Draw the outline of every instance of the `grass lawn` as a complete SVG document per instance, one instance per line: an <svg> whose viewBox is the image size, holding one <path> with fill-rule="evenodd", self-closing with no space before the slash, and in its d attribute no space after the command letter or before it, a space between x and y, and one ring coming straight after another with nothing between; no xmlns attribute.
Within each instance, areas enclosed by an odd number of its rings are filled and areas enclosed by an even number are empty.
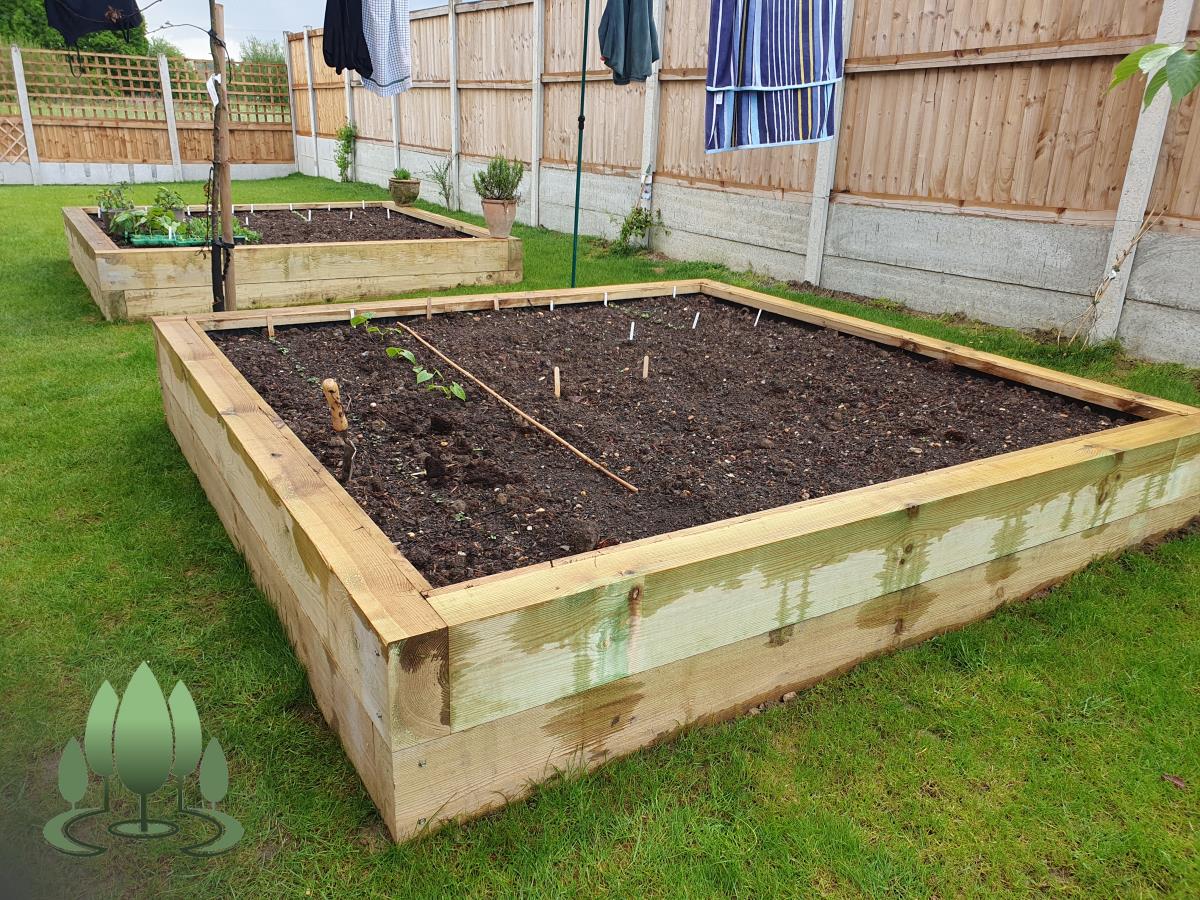
<svg viewBox="0 0 1200 900"><path fill-rule="evenodd" d="M560 780L498 814L394 848L338 742L322 721L271 607L258 592L163 422L149 325L104 323L68 260L58 207L89 202L95 190L82 187L0 187L0 840L0 896L77 895L177 896L738 895L938 896L1043 893L1072 896L1196 895L1200 874L1200 533L1095 565L1046 596L952 635L864 665L760 716L700 729L585 776ZM197 861L160 844L119 848L91 861L58 856L41 842L40 826L64 806L55 789L57 753L83 726L92 693L107 678L120 690L143 658L166 688L182 678L195 695L206 731L218 735L229 756L233 781L226 809L244 824L248 836L232 855ZM1200 403L1198 372L1126 359L1112 346L1086 350L1043 344L1004 329L910 315L892 304L865 305L805 297L809 302L1186 402ZM796 298L781 286L705 264L606 256L591 247L580 268L584 285L710 275ZM379 189L297 176L234 186L239 203L384 197ZM517 227L525 246L525 288L563 286L570 264L570 236ZM200 186L189 184L185 196L199 203Z"/></svg>

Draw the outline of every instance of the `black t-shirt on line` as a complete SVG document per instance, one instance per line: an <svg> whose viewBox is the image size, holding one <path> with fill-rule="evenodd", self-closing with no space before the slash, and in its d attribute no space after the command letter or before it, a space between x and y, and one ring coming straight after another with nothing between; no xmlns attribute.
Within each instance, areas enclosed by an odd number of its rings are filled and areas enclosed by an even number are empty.
<svg viewBox="0 0 1200 900"><path fill-rule="evenodd" d="M143 20L135 0L45 0L44 5L49 25L62 34L68 47L74 47L80 37L100 31L128 31L140 25Z"/></svg>
<svg viewBox="0 0 1200 900"><path fill-rule="evenodd" d="M345 69L352 69L365 79L373 74L373 66L363 30L362 0L327 0L324 23L323 40L323 54L326 65L335 69L339 75Z"/></svg>

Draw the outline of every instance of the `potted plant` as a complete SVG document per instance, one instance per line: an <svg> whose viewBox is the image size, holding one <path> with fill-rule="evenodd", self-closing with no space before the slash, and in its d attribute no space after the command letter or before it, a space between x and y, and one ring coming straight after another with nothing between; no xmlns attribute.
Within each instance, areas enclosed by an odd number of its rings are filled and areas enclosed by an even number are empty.
<svg viewBox="0 0 1200 900"><path fill-rule="evenodd" d="M182 197L175 191L166 187L160 187L155 195L154 206L170 212L177 222L183 222L186 216L186 206Z"/></svg>
<svg viewBox="0 0 1200 900"><path fill-rule="evenodd" d="M405 168L396 168L389 179L388 188L393 202L400 206L410 205L417 199L420 189L420 180L413 178L409 170Z"/></svg>
<svg viewBox="0 0 1200 900"><path fill-rule="evenodd" d="M497 155L492 158L484 171L475 173L473 180L475 189L480 197L489 233L494 237L509 237L516 213L518 198L517 190L525 173L522 163Z"/></svg>
<svg viewBox="0 0 1200 900"><path fill-rule="evenodd" d="M110 188L105 188L98 192L96 199L100 219L102 224L106 229L110 229L115 216L133 208L133 202L125 195L125 184L119 184Z"/></svg>

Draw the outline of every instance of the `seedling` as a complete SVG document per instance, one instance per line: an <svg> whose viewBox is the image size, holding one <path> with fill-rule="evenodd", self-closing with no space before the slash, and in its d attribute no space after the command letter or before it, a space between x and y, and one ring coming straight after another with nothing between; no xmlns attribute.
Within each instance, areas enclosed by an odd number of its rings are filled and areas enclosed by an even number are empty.
<svg viewBox="0 0 1200 900"><path fill-rule="evenodd" d="M427 390L436 392L465 402L467 398L466 389L457 381L451 381L448 385L439 369L430 370L420 363L413 352L405 348L397 346L385 346L387 357L404 359L410 364L417 385L422 386ZM366 333L376 335L402 334L401 330L394 328L381 328L369 323L372 317L370 312L353 316L350 320L351 327L356 328L365 325Z"/></svg>

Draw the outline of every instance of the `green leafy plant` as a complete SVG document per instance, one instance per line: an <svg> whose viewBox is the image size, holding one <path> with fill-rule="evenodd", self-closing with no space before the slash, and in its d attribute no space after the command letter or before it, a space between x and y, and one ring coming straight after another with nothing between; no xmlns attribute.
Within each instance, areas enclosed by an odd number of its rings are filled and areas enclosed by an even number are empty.
<svg viewBox="0 0 1200 900"><path fill-rule="evenodd" d="M126 195L127 183L120 184L102 189L96 194L96 204L101 211L117 212L133 208L133 203Z"/></svg>
<svg viewBox="0 0 1200 900"><path fill-rule="evenodd" d="M473 179L474 188L479 196L484 199L506 201L517 199L517 191L523 178L524 170L523 164L517 160L510 160L498 154L490 159L485 170L474 174Z"/></svg>
<svg viewBox="0 0 1200 900"><path fill-rule="evenodd" d="M344 182L350 182L349 170L354 160L355 143L357 135L356 125L348 121L336 131L337 147L335 153L335 161L338 167L340 180Z"/></svg>
<svg viewBox="0 0 1200 900"><path fill-rule="evenodd" d="M181 195L169 188L165 187L160 187L157 191L154 198L154 206L170 210L184 209L185 203Z"/></svg>
<svg viewBox="0 0 1200 900"><path fill-rule="evenodd" d="M395 168L392 174L392 178L399 180L411 180L412 178L411 172L406 168L400 167L402 168Z"/></svg>
<svg viewBox="0 0 1200 900"><path fill-rule="evenodd" d="M434 163L426 174L437 187L438 192L443 201L443 206L450 207L453 195L453 187L451 175L451 161L447 159L438 163Z"/></svg>
<svg viewBox="0 0 1200 900"><path fill-rule="evenodd" d="M1173 105L1177 105L1200 85L1200 49L1188 53L1183 44L1168 44L1154 43L1138 48L1125 57L1115 66L1109 91L1140 73L1146 75L1147 83L1143 98L1143 107L1148 107L1163 87L1169 86Z"/></svg>
<svg viewBox="0 0 1200 900"><path fill-rule="evenodd" d="M656 228L669 233L662 216L661 210L657 210L652 213L649 209L636 205L626 215L620 225L618 237L610 247L611 252L620 255L627 255L638 249L635 242L644 244L648 236Z"/></svg>
<svg viewBox="0 0 1200 900"><path fill-rule="evenodd" d="M467 399L466 389L457 381L451 381L448 385L439 369L430 370L420 363L413 352L403 347L389 345L384 348L388 357L404 359L411 365L416 384L428 390L463 401ZM383 336L390 334L402 335L404 332L396 328L383 328L370 324L371 318L370 314L359 314L350 320L351 327L356 328L366 325L365 333Z"/></svg>

